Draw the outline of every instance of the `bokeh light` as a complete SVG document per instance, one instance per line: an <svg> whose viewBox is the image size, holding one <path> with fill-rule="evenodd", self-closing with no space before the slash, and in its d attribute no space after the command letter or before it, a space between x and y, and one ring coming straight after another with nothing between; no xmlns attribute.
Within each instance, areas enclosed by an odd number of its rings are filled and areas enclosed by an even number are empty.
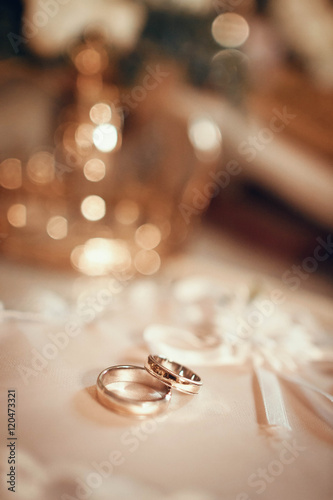
<svg viewBox="0 0 333 500"><path fill-rule="evenodd" d="M88 180L92 182L97 182L103 179L104 178L106 173L106 169L105 165L103 161L97 158L93 158L89 160L88 160L84 166L83 170L85 178Z"/></svg>
<svg viewBox="0 0 333 500"><path fill-rule="evenodd" d="M22 169L20 160L13 158L9 158L5 160L0 164L0 185L7 189L16 189L20 187L22 183Z"/></svg>
<svg viewBox="0 0 333 500"><path fill-rule="evenodd" d="M76 56L74 60L78 71L84 75L94 75L100 72L104 67L102 55L98 51L93 48L88 47L80 51Z"/></svg>
<svg viewBox="0 0 333 500"><path fill-rule="evenodd" d="M223 90L229 90L229 92L234 92L239 89L244 88L247 76L249 64L249 57L238 49L225 49L220 51L212 57L211 73L215 86Z"/></svg>
<svg viewBox="0 0 333 500"><path fill-rule="evenodd" d="M108 104L104 103L97 103L91 108L90 113L90 119L97 125L109 122L111 120L112 114L111 108Z"/></svg>
<svg viewBox="0 0 333 500"><path fill-rule="evenodd" d="M238 14L232 12L228 12L219 15L214 21L212 25L212 33L214 40L222 46L229 48L238 47L242 45L247 39L249 35L250 31L249 26L245 18Z"/></svg>
<svg viewBox="0 0 333 500"><path fill-rule="evenodd" d="M55 170L55 161L54 157L50 152L40 151L33 155L29 160L27 164L27 172L28 176L33 183L40 184L46 184L51 182L54 180Z"/></svg>
<svg viewBox="0 0 333 500"><path fill-rule="evenodd" d="M125 241L118 239L93 238L88 240L85 244L75 247L71 254L71 261L74 268L88 275L95 276L108 274L109 272L116 271L126 271L131 265L131 256L127 245Z"/></svg>
<svg viewBox="0 0 333 500"><path fill-rule="evenodd" d="M68 224L67 219L61 216L55 216L50 218L47 224L47 232L50 237L57 240L62 239L66 237L68 232Z"/></svg>
<svg viewBox="0 0 333 500"><path fill-rule="evenodd" d="M188 127L188 134L190 141L194 148L196 150L201 153L206 154L210 157L212 155L218 155L221 150L222 136L219 128L213 120L208 117L197 117L190 120Z"/></svg>
<svg viewBox="0 0 333 500"><path fill-rule="evenodd" d="M135 267L138 272L144 275L151 275L155 273L159 270L161 264L161 260L159 254L154 250L146 250L142 249L135 255L134 262Z"/></svg>
<svg viewBox="0 0 333 500"><path fill-rule="evenodd" d="M99 196L95 195L90 195L83 200L81 204L81 211L83 215L87 220L92 221L96 221L102 219L105 215L106 211L106 207L104 199Z"/></svg>
<svg viewBox="0 0 333 500"><path fill-rule="evenodd" d="M142 225L136 230L135 235L135 240L138 245L142 248L148 250L155 248L159 244L161 240L161 232L158 227L152 224L148 223Z"/></svg>
<svg viewBox="0 0 333 500"><path fill-rule="evenodd" d="M97 126L94 130L93 135L93 140L94 144L99 151L104 152L110 152L116 148L118 141L118 134L117 130L115 126L111 124L102 124Z"/></svg>
<svg viewBox="0 0 333 500"><path fill-rule="evenodd" d="M20 228L26 226L27 220L27 213L26 206L22 204L14 204L8 209L7 216L8 221L13 227Z"/></svg>

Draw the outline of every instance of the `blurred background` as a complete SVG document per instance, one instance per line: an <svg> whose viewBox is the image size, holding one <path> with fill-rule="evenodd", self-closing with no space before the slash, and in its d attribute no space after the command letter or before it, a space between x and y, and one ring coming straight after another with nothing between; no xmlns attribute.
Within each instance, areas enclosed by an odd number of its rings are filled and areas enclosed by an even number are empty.
<svg viewBox="0 0 333 500"><path fill-rule="evenodd" d="M81 2L77 0L2 0L0 26L0 252L8 259L55 269L73 269L90 276L118 273L151 276L158 272L169 256L191 248L205 256L231 260L241 267L246 259L248 265L277 276L312 255L319 241L327 242L333 227L333 97L333 3L327 0L100 0ZM328 258L302 279L302 284L332 295L333 260Z"/></svg>

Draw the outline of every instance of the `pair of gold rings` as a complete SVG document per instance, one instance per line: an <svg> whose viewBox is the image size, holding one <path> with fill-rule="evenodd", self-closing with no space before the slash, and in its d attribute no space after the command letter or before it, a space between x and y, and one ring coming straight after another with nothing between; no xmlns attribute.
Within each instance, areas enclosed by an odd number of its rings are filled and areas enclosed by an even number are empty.
<svg viewBox="0 0 333 500"><path fill-rule="evenodd" d="M200 377L187 367L157 355L149 355L144 367L129 365L118 365L107 368L100 373L97 379L97 395L100 402L117 413L130 416L142 417L158 415L166 410L170 401L172 388L184 393L193 395L198 393L202 384Z"/></svg>

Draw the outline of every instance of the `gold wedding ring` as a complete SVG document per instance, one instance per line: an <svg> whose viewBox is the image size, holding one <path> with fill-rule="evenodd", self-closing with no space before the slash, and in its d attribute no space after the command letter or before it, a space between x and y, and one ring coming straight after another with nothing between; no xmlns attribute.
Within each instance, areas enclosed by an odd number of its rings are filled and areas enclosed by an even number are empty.
<svg viewBox="0 0 333 500"><path fill-rule="evenodd" d="M184 393L193 395L198 393L202 385L200 377L188 368L178 363L171 361L161 356L155 355L149 355L144 368L154 377L166 385Z"/></svg>
<svg viewBox="0 0 333 500"><path fill-rule="evenodd" d="M156 378L151 377L145 368L131 365L117 365L105 369L99 375L97 379L97 394L99 401L115 412L123 415L127 415L139 417L153 416L162 413L168 407L171 396L171 390L169 386Z"/></svg>

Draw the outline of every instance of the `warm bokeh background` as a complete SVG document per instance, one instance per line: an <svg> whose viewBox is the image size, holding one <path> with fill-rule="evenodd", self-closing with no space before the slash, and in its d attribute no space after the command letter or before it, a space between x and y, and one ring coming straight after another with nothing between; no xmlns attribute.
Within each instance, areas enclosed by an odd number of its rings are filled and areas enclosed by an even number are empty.
<svg viewBox="0 0 333 500"><path fill-rule="evenodd" d="M53 253L66 256L75 243L83 244L80 235L102 237L107 229L82 224L82 213L73 207L86 194L102 195L113 210L119 201L130 199L144 206L141 222L156 224L167 246L158 253L163 257L187 237L188 224L182 227L184 216L196 225L200 214L204 210L203 227L232 240L235 245L285 262L297 264L313 253L318 237L328 238L333 226L332 120L333 112L332 38L333 10L329 1L261 1L129 2L106 1L80 3L73 0L62 5L55 2L43 9L33 0L22 3L17 0L2 2L1 26L0 161L17 156L23 163L39 150L52 151L59 138L59 127L73 118L80 106L73 53L88 33L102 33L109 64L100 74L113 93L109 98L123 107L122 149L116 158L115 177L107 173L103 183L95 183L93 193L87 182L71 172L61 186L52 186L54 205L50 209L50 215L74 218L79 227L72 242L64 249L43 241L45 231L37 227L24 238L34 240L31 250L34 262L46 260L36 250L40 242ZM29 252L17 250L22 234L7 221L9 206L13 199L18 204L21 195L32 203L50 195L50 191L28 181L22 185L23 194L15 187L3 206L1 228L3 250L9 256L29 260ZM159 79L158 88L133 98L132 92L143 80L147 66L159 65L167 76ZM330 259L320 264L315 278L323 276L328 284L332 276L332 265ZM218 127L218 137L210 144L201 138L213 130ZM227 182L209 187L214 172L218 172ZM229 183L226 170L229 163L238 165ZM207 117L215 122L194 124L193 119ZM151 213L158 204L161 215L152 220ZM0 197L5 201L8 193L2 182ZM119 223L119 219L104 219L108 227ZM233 16L219 24L217 17L226 14ZM308 287L316 279L311 276L303 284ZM199 155L211 148L214 154ZM153 175L150 164L159 166ZM278 125L281 114L285 116L285 121ZM132 95L129 108L125 101ZM36 205L34 214L41 209Z"/></svg>

